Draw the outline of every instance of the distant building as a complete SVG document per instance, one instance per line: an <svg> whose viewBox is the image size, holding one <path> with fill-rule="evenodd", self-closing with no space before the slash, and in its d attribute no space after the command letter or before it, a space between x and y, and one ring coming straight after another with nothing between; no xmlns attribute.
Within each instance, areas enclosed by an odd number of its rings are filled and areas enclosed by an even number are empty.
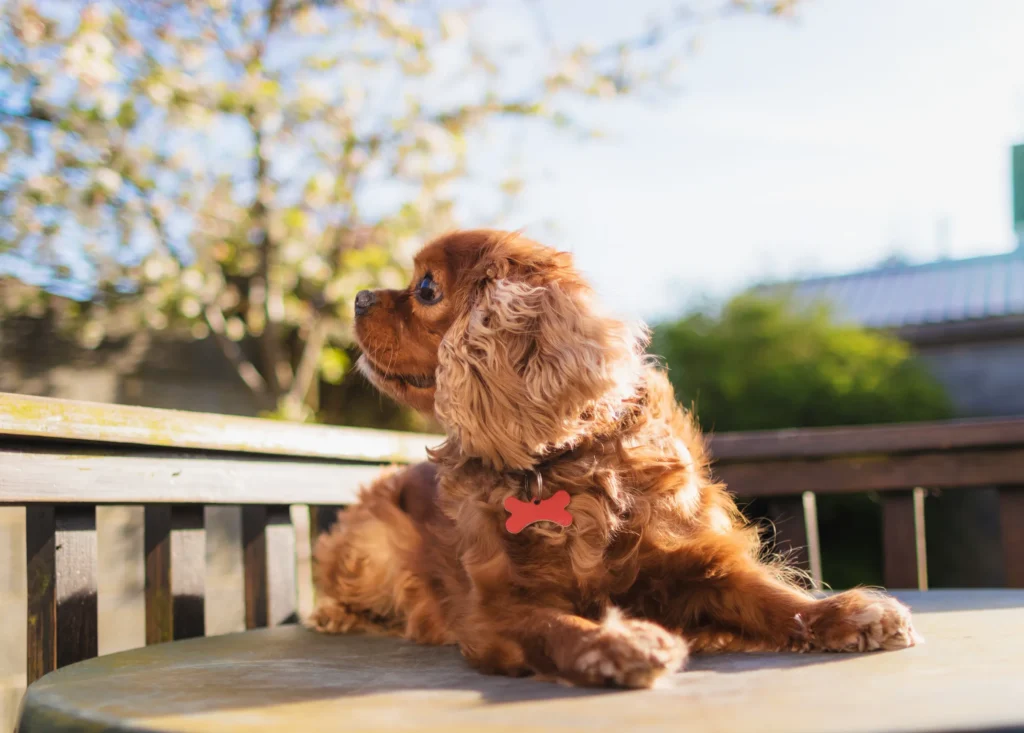
<svg viewBox="0 0 1024 733"><path fill-rule="evenodd" d="M914 265L892 261L870 270L831 277L812 278L786 284L798 301L829 303L839 317L871 328L884 329L909 342L946 388L960 417L1024 415L1024 144L1017 144L1011 150L1013 224L1019 244L1015 251L1003 254Z"/></svg>
<svg viewBox="0 0 1024 733"><path fill-rule="evenodd" d="M887 330L912 344L929 368L947 388L959 416L993 416L1024 415L1024 245L1011 253L956 260L943 260L915 266L892 261L874 269L837 276L813 278L786 284L796 299L806 302L826 302L833 307L837 316L868 327Z"/></svg>
<svg viewBox="0 0 1024 733"><path fill-rule="evenodd" d="M892 261L870 270L829 277L819 277L759 288L770 291L786 290L799 302L823 302L830 305L838 318L891 333L910 343L923 362L944 385L959 417L1024 416L1024 245L1010 253L913 265ZM931 493L926 507L930 580L937 587L998 587L1005 583L1000 544L999 497L995 487Z"/></svg>

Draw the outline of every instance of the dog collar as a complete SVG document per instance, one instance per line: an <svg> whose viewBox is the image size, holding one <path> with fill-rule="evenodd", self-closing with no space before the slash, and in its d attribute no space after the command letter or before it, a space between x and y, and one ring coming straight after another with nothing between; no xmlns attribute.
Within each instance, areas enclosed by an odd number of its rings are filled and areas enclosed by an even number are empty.
<svg viewBox="0 0 1024 733"><path fill-rule="evenodd" d="M572 522L572 516L567 507L571 499L567 491L561 489L547 499L541 498L543 491L543 480L541 472L535 468L525 476L525 494L533 496L526 502L514 496L507 497L504 502L504 507L509 513L505 526L510 533L517 534L531 524L542 521L548 521L567 528ZM535 481L531 482L529 473L532 473ZM529 490L532 482L534 487L533 491Z"/></svg>

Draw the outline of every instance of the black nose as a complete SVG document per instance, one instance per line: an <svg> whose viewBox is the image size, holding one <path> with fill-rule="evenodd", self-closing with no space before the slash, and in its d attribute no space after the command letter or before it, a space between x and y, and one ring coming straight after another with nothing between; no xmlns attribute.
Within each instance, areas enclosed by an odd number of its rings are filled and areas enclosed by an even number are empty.
<svg viewBox="0 0 1024 733"><path fill-rule="evenodd" d="M365 315L376 302L376 296L374 292L367 290L362 290L355 295L354 305L355 315L360 316Z"/></svg>

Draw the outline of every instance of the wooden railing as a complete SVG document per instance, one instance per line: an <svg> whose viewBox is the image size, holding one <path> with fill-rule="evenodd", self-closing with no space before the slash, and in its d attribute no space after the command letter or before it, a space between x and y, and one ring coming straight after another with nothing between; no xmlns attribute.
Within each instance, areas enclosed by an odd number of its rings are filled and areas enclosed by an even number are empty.
<svg viewBox="0 0 1024 733"><path fill-rule="evenodd" d="M26 681L30 682L55 668L99 654L97 614L104 595L97 585L98 556L118 558L97 541L97 516L116 507L131 507L140 515L143 535L141 566L146 645L218 630L204 625L212 607L229 602L222 579L211 577L211 548L185 539L206 532L206 545L227 543L240 556L245 629L289 621L310 604L309 544L331 522L336 508L354 500L358 486L376 476L382 464L420 461L437 436L301 425L252 419L53 400L0 394L0 507L24 507L24 577L27 588ZM1024 588L1024 420L990 420L895 426L716 435L711 439L716 473L741 497L766 497L796 520L785 525L784 534L820 583L821 567L815 495L834 492L882 492L885 582L892 587L927 587L923 503L925 489L999 487L1007 585ZM184 592L176 579L185 568L199 569L202 588ZM307 560L296 572L295 556Z"/></svg>
<svg viewBox="0 0 1024 733"><path fill-rule="evenodd" d="M799 550L817 584L821 584L821 559L816 507L816 495L861 492L880 492L882 505L883 575L887 587L928 589L924 504L927 490L998 488L1001 537L1006 586L1024 588L1024 419L990 419L862 427L788 430L714 435L712 443L716 474L740 497L769 497L778 514L795 518L779 527L780 540Z"/></svg>
<svg viewBox="0 0 1024 733"><path fill-rule="evenodd" d="M103 600L97 585L98 552L97 525L98 509L138 506L143 526L145 644L202 634L218 581L211 581L204 543L176 541L214 521L220 535L233 534L241 560L245 629L293 620L300 606L295 593L311 595L310 578L297 576L294 563L281 555L309 557L309 542L332 521L337 508L354 501L358 487L379 474L381 465L424 460L427 447L440 441L437 436L292 424L274 421L55 400L0 394L0 506L24 507L25 581L27 588L26 681L30 683L53 669L94 656L99 652L97 612ZM205 576L205 591L176 589L173 577L183 569Z"/></svg>

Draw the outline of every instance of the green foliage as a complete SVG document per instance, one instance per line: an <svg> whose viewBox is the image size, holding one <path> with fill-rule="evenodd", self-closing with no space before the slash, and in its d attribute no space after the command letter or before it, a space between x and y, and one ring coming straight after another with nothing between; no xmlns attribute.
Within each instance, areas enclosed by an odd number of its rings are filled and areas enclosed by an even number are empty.
<svg viewBox="0 0 1024 733"><path fill-rule="evenodd" d="M941 386L913 359L908 346L894 337L836 322L826 307L800 308L785 299L770 299L744 293L727 303L719 314L706 310L655 327L652 350L666 359L671 380L681 401L694 405L704 427L718 431L768 429L917 421L949 417L951 406Z"/></svg>
<svg viewBox="0 0 1024 733"><path fill-rule="evenodd" d="M655 327L652 350L665 359L675 391L684 404L693 404L701 424L708 430L723 431L848 425L944 419L951 416L951 406L940 384L915 360L906 344L886 334L836 322L826 307L801 308L786 298L766 298L747 293L733 299L719 312L706 309ZM876 495L821 495L817 500L822 549L823 578L835 588L881 584L882 546L880 507ZM767 502L760 500L745 506L747 517L755 518L769 515Z"/></svg>
<svg viewBox="0 0 1024 733"><path fill-rule="evenodd" d="M498 122L506 140L510 124L586 130L571 117L581 99L607 99L668 86L681 43L695 32L685 13L671 13L604 46L554 42L539 4L523 3L521 23L497 24L485 4L389 0L13 0L0 4L0 273L22 281L0 283L0 315L53 315L66 332L90 348L133 331L176 329L197 338L214 337L268 412L292 419L317 417L319 382L341 383L351 363L342 352L351 345L351 302L358 289L403 285L411 254L427 237L455 226L455 201L468 190L485 211L472 225L486 225L493 212L506 212L523 184L500 163L482 173L469 167L471 145ZM735 8L770 16L790 14L793 0L742 1Z"/></svg>

